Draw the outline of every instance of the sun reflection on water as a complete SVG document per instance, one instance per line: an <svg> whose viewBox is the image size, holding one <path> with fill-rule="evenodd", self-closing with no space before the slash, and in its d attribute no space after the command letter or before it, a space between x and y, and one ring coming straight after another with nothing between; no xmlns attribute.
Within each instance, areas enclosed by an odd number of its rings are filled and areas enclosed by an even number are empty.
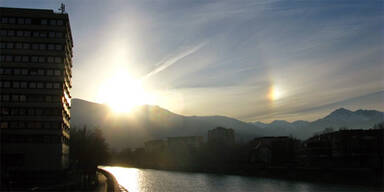
<svg viewBox="0 0 384 192"><path fill-rule="evenodd" d="M105 166L107 167L99 167L113 174L120 185L122 186L130 192L138 192L140 191L139 186L139 180L140 176L139 174L139 170L135 168L129 168L115 167L111 167Z"/></svg>

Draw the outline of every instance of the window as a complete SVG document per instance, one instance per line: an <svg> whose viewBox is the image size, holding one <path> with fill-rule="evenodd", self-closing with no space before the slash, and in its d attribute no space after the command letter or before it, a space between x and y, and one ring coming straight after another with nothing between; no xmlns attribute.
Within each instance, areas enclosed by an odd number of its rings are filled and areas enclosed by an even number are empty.
<svg viewBox="0 0 384 192"><path fill-rule="evenodd" d="M14 44L10 42L8 43L7 44L7 48L9 49L13 49L14 48Z"/></svg>
<svg viewBox="0 0 384 192"><path fill-rule="evenodd" d="M29 61L29 57L27 56L23 56L22 59L23 62L28 62Z"/></svg>
<svg viewBox="0 0 384 192"><path fill-rule="evenodd" d="M53 63L54 61L54 57L48 57L48 63Z"/></svg>
<svg viewBox="0 0 384 192"><path fill-rule="evenodd" d="M11 115L13 116L18 115L18 109L14 108L11 110Z"/></svg>
<svg viewBox="0 0 384 192"><path fill-rule="evenodd" d="M40 37L44 38L47 37L47 32L40 32Z"/></svg>
<svg viewBox="0 0 384 192"><path fill-rule="evenodd" d="M9 30L8 32L8 36L14 36L15 34L16 33L12 30Z"/></svg>
<svg viewBox="0 0 384 192"><path fill-rule="evenodd" d="M1 49L5 49L6 47L6 43L4 42L0 42L0 47Z"/></svg>
<svg viewBox="0 0 384 192"><path fill-rule="evenodd" d="M6 88L10 88L10 82L9 81L5 81L4 83L3 81L3 87Z"/></svg>
<svg viewBox="0 0 384 192"><path fill-rule="evenodd" d="M20 75L21 71L20 69L14 69L14 74L16 75Z"/></svg>
<svg viewBox="0 0 384 192"><path fill-rule="evenodd" d="M22 108L19 110L19 114L22 115L22 116L26 114L26 109Z"/></svg>
<svg viewBox="0 0 384 192"><path fill-rule="evenodd" d="M14 58L15 62L21 62L22 58L22 56L15 56Z"/></svg>
<svg viewBox="0 0 384 192"><path fill-rule="evenodd" d="M25 19L23 18L18 18L17 20L17 24L25 24Z"/></svg>
<svg viewBox="0 0 384 192"><path fill-rule="evenodd" d="M46 88L51 89L53 86L53 84L51 83L47 83L46 86ZM50 95L49 98L51 98L52 99ZM51 101L51 100L50 99L50 101Z"/></svg>
<svg viewBox="0 0 384 192"><path fill-rule="evenodd" d="M17 31L16 35L19 37L22 37L23 35L23 31Z"/></svg>
<svg viewBox="0 0 384 192"><path fill-rule="evenodd" d="M41 56L40 58L39 56L39 63L41 63L45 62L45 57Z"/></svg>
<svg viewBox="0 0 384 192"><path fill-rule="evenodd" d="M0 128L4 129L2 128L8 128L8 122L1 122L0 124Z"/></svg>
<svg viewBox="0 0 384 192"><path fill-rule="evenodd" d="M29 84L29 88L36 88L36 83L34 82L30 82Z"/></svg>
<svg viewBox="0 0 384 192"><path fill-rule="evenodd" d="M22 69L22 75L28 75L28 69Z"/></svg>
<svg viewBox="0 0 384 192"><path fill-rule="evenodd" d="M32 44L32 49L35 50L39 49L39 44Z"/></svg>
<svg viewBox="0 0 384 192"><path fill-rule="evenodd" d="M52 96L46 96L45 99L46 102L51 102L52 100ZM48 89L48 84L50 83L47 83L47 87ZM52 84L51 85L52 87Z"/></svg>
<svg viewBox="0 0 384 192"><path fill-rule="evenodd" d="M2 101L9 101L10 98L9 95L3 95L2 97Z"/></svg>
<svg viewBox="0 0 384 192"><path fill-rule="evenodd" d="M37 84L37 88L41 89L44 88L44 84L40 82L38 83Z"/></svg>
<svg viewBox="0 0 384 192"><path fill-rule="evenodd" d="M54 38L55 36L55 32L49 32L49 36L50 38Z"/></svg>
<svg viewBox="0 0 384 192"><path fill-rule="evenodd" d="M7 67L4 71L4 74L7 75L11 75L12 74L12 70L8 68Z"/></svg>
<svg viewBox="0 0 384 192"><path fill-rule="evenodd" d="M38 62L38 57L36 56L32 56L31 61L34 62Z"/></svg>
<svg viewBox="0 0 384 192"><path fill-rule="evenodd" d="M43 69L39 69L38 71L38 75L43 76L44 74L44 70Z"/></svg>
<svg viewBox="0 0 384 192"><path fill-rule="evenodd" d="M53 74L53 70L48 70L47 73L48 76L52 76Z"/></svg>
<svg viewBox="0 0 384 192"><path fill-rule="evenodd" d="M37 75L37 69L30 69L30 75Z"/></svg>
<svg viewBox="0 0 384 192"><path fill-rule="evenodd" d="M5 30L0 30L0 36L6 36L7 35L7 31Z"/></svg>
<svg viewBox="0 0 384 192"><path fill-rule="evenodd" d="M30 49L30 44L28 43L24 43L23 46L24 49Z"/></svg>
<svg viewBox="0 0 384 192"><path fill-rule="evenodd" d="M1 23L4 24L8 24L8 18L6 17L2 17L1 19Z"/></svg>
<svg viewBox="0 0 384 192"><path fill-rule="evenodd" d="M9 108L1 108L1 110L0 110L2 115L9 115Z"/></svg>
<svg viewBox="0 0 384 192"><path fill-rule="evenodd" d="M56 50L62 50L62 45L58 44L56 46Z"/></svg>
<svg viewBox="0 0 384 192"><path fill-rule="evenodd" d="M24 31L24 37L30 37L31 36L31 32L29 31Z"/></svg>
<svg viewBox="0 0 384 192"><path fill-rule="evenodd" d="M5 56L5 60L9 62L13 61L13 56L11 56L7 55L9 56Z"/></svg>
<svg viewBox="0 0 384 192"><path fill-rule="evenodd" d="M42 19L41 22L42 25L46 25L47 24L47 20L46 19Z"/></svg>
<svg viewBox="0 0 384 192"><path fill-rule="evenodd" d="M56 35L57 38L63 38L63 33L59 32L57 32Z"/></svg>
<svg viewBox="0 0 384 192"><path fill-rule="evenodd" d="M56 25L57 23L57 21L53 19L51 20L50 21L50 25Z"/></svg>
<svg viewBox="0 0 384 192"><path fill-rule="evenodd" d="M19 128L26 128L26 127L24 122L19 122Z"/></svg>
<svg viewBox="0 0 384 192"><path fill-rule="evenodd" d="M7 62L11 62L13 59L13 57L11 56L6 56L6 60Z"/></svg>
<svg viewBox="0 0 384 192"><path fill-rule="evenodd" d="M63 20L57 20L57 25L63 25L64 24Z"/></svg>
<svg viewBox="0 0 384 192"><path fill-rule="evenodd" d="M48 50L54 50L55 47L54 44L48 44Z"/></svg>
<svg viewBox="0 0 384 192"><path fill-rule="evenodd" d="M28 128L34 128L35 126L34 122L28 122Z"/></svg>
<svg viewBox="0 0 384 192"><path fill-rule="evenodd" d="M24 95L20 95L20 102L26 102L26 96Z"/></svg>
<svg viewBox="0 0 384 192"><path fill-rule="evenodd" d="M35 113L37 113L35 114L39 116L43 114L43 113L42 109L36 109Z"/></svg>
<svg viewBox="0 0 384 192"><path fill-rule="evenodd" d="M15 47L17 48L15 49L22 49L23 48L23 44L21 43L16 43Z"/></svg>
<svg viewBox="0 0 384 192"><path fill-rule="evenodd" d="M30 18L26 18L25 20L25 24L31 24L32 23L32 19Z"/></svg>
<svg viewBox="0 0 384 192"><path fill-rule="evenodd" d="M14 18L9 18L8 20L9 24L15 24L16 23L16 19Z"/></svg>
<svg viewBox="0 0 384 192"><path fill-rule="evenodd" d="M50 127L50 123L49 122L45 122L44 124L44 128L47 129L51 128Z"/></svg>
<svg viewBox="0 0 384 192"><path fill-rule="evenodd" d="M12 101L19 101L19 96L17 95L12 95Z"/></svg>
<svg viewBox="0 0 384 192"><path fill-rule="evenodd" d="M62 63L62 61L61 57L55 57L55 63Z"/></svg>
<svg viewBox="0 0 384 192"><path fill-rule="evenodd" d="M34 31L33 33L33 37L39 37L39 32L38 31Z"/></svg>
<svg viewBox="0 0 384 192"><path fill-rule="evenodd" d="M27 82L21 82L20 84L20 88L25 88L23 89L27 88Z"/></svg>
<svg viewBox="0 0 384 192"><path fill-rule="evenodd" d="M34 116L35 114L35 110L33 108L29 108L28 111L28 115L30 116Z"/></svg>
<svg viewBox="0 0 384 192"><path fill-rule="evenodd" d="M46 48L46 44L39 44L39 49L41 50L45 50Z"/></svg>
<svg viewBox="0 0 384 192"><path fill-rule="evenodd" d="M11 122L10 124L10 128L18 128L18 123L16 122Z"/></svg>
<svg viewBox="0 0 384 192"><path fill-rule="evenodd" d="M5 61L5 56L4 55L0 55L0 61Z"/></svg>
<svg viewBox="0 0 384 192"><path fill-rule="evenodd" d="M11 87L16 88L20 88L20 83L18 82L13 82L13 86Z"/></svg>
<svg viewBox="0 0 384 192"><path fill-rule="evenodd" d="M60 70L55 70L55 76L60 76L61 74Z"/></svg>
<svg viewBox="0 0 384 192"><path fill-rule="evenodd" d="M58 83L54 83L54 87L55 89L59 89L60 88L60 84Z"/></svg>

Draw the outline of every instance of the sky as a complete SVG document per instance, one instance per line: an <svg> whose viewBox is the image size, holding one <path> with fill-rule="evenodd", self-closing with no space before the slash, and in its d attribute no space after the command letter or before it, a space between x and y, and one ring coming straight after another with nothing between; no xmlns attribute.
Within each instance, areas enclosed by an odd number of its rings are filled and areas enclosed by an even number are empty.
<svg viewBox="0 0 384 192"><path fill-rule="evenodd" d="M181 0L139 0L135 1L69 0L58 1L38 0L23 1L15 0L1 0L0 6L11 7L53 9L57 10L61 2L66 4L66 12L69 14L74 44L72 97L100 103L109 103L107 98L117 101L122 101L112 95L123 95L133 100L156 105L182 115L221 115L233 117L245 121L258 121L269 122L276 119L292 121L297 120L314 120L323 116L338 108L343 107L353 110L362 109L384 110L384 1L348 0L249 0L220 0L216 1L202 0L187 1ZM140 84L140 89L132 88L132 81ZM107 89L111 94L105 95Z"/></svg>

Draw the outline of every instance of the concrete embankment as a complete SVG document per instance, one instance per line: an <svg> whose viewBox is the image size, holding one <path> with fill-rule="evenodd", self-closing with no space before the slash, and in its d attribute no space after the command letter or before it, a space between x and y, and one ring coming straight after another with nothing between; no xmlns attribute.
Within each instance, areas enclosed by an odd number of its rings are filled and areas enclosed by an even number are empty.
<svg viewBox="0 0 384 192"><path fill-rule="evenodd" d="M125 188L121 187L114 176L109 172L103 169L98 168L98 170L97 171L102 174L107 178L107 191L110 192L121 192L128 191Z"/></svg>

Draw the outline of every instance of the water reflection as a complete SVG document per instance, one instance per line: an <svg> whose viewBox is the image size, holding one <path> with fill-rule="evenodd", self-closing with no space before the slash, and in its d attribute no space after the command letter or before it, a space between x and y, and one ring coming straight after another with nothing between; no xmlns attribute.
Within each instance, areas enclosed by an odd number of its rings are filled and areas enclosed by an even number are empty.
<svg viewBox="0 0 384 192"><path fill-rule="evenodd" d="M200 192L217 191L223 192L230 191L293 191L301 192L348 191L348 192L353 191L357 192L364 191L382 191L384 188L374 188L363 186L355 186L302 182L274 179L250 177L230 175L221 175L198 173L190 173L180 172L164 171L148 169L142 169L118 167L100 167L112 173L120 184L130 192L165 191L163 192L174 191L202 191Z"/></svg>
<svg viewBox="0 0 384 192"><path fill-rule="evenodd" d="M107 166L101 168L104 169L108 171L114 175L119 184L129 191L130 192L137 192L141 191L139 188L139 169L133 168L114 167Z"/></svg>

